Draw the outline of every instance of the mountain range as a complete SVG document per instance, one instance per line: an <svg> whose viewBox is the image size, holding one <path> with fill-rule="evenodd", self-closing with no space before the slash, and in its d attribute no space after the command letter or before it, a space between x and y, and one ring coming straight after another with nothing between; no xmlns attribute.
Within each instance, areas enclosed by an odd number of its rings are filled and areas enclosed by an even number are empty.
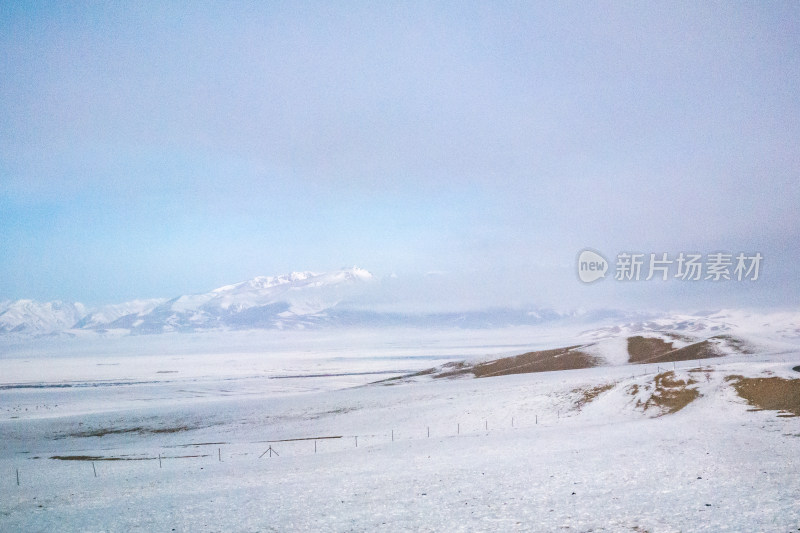
<svg viewBox="0 0 800 533"><path fill-rule="evenodd" d="M379 290L380 280L364 269L354 267L325 273L299 272L276 276L265 276L217 288L207 293L133 301L91 309L81 304L56 301L44 303L26 300L0 302L0 334L47 335L81 331L114 332L136 334L235 329L295 329L340 326L384 327L393 326L478 328L530 324L563 318L564 314L549 309L493 309L463 312L413 313L374 311L357 304L360 296Z"/></svg>
<svg viewBox="0 0 800 533"><path fill-rule="evenodd" d="M800 339L800 313L794 311L765 314L742 311L722 311L688 314L634 312L609 309L589 311L560 311L544 308L499 308L454 312L408 312L377 310L370 302L376 302L376 295L384 295L384 281L363 269L354 267L324 273L297 272L276 276L264 276L214 289L210 292L166 298L132 300L124 303L91 308L78 303L56 301L38 302L30 300L0 301L0 335L30 337L95 333L126 335L259 329L288 330L354 326L368 328L395 327L475 329L547 324L569 321L587 331L585 342L667 331L691 335L716 335L746 325L746 330L758 331L765 328L783 338Z"/></svg>

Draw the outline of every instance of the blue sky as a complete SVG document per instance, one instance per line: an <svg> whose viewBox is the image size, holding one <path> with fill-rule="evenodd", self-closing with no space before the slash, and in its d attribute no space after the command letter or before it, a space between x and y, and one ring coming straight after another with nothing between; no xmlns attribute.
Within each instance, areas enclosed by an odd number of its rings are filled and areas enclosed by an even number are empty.
<svg viewBox="0 0 800 533"><path fill-rule="evenodd" d="M111 5L77 2L13 2L0 5L0 299L76 300L94 304L198 292L259 275L357 265L384 277L396 272L421 304L691 307L797 305L800 252L800 5L792 2L726 3L305 2L270 3L140 2ZM763 277L756 283L579 283L575 274L575 255L586 246L605 252L760 251L765 257Z"/></svg>

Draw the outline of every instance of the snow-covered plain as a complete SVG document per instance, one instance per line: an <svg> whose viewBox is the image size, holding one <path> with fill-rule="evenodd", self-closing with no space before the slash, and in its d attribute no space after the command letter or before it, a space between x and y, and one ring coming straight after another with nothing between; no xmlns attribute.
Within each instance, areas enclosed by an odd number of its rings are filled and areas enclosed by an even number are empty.
<svg viewBox="0 0 800 533"><path fill-rule="evenodd" d="M6 348L0 360L0 531L615 531L800 531L800 417L781 417L774 411L753 411L725 379L728 375L799 377L800 354L795 339L773 334L774 345L755 354L668 365L678 378L695 380L700 397L673 415L642 409L633 390L644 390L665 365L624 365L477 379L435 380L424 376L392 385L367 383L452 360L477 359L574 342L586 333L513 328L502 330L284 332L145 338L56 340Z"/></svg>

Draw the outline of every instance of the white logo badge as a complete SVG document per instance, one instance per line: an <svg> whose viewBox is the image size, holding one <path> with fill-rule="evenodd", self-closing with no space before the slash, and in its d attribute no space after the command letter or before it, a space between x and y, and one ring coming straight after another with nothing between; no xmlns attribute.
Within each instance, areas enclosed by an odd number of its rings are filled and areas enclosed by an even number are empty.
<svg viewBox="0 0 800 533"><path fill-rule="evenodd" d="M581 281L585 283L590 283L604 277L608 269L608 261L600 254L592 250L587 249L580 252L578 259L578 275Z"/></svg>

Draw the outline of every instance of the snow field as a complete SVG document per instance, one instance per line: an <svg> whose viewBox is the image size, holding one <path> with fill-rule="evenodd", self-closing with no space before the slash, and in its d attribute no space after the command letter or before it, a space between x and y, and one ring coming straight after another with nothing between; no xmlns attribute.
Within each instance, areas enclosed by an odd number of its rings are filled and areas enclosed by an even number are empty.
<svg viewBox="0 0 800 533"><path fill-rule="evenodd" d="M655 374L632 375L639 367L610 367L473 380L423 380L391 386L373 386L286 396L253 395L211 396L176 406L167 397L147 406L94 413L3 422L0 528L5 531L65 530L84 531L172 530L181 531L488 531L792 531L800 527L800 418L777 418L774 412L752 412L723 380L729 374L792 376L793 362L721 362L696 375L700 398L675 414L656 418L637 409L627 387L649 383ZM125 456L144 460L95 461L96 479L90 461L57 461L52 455ZM611 383L616 385L579 409L574 406L585 389ZM318 440L315 455L312 440L281 442L265 441L342 435L340 439ZM132 430L96 436L78 436L98 429ZM260 456L271 445L281 456ZM676 371L678 377L687 376L690 365ZM15 469L20 468L21 484L16 486Z"/></svg>

